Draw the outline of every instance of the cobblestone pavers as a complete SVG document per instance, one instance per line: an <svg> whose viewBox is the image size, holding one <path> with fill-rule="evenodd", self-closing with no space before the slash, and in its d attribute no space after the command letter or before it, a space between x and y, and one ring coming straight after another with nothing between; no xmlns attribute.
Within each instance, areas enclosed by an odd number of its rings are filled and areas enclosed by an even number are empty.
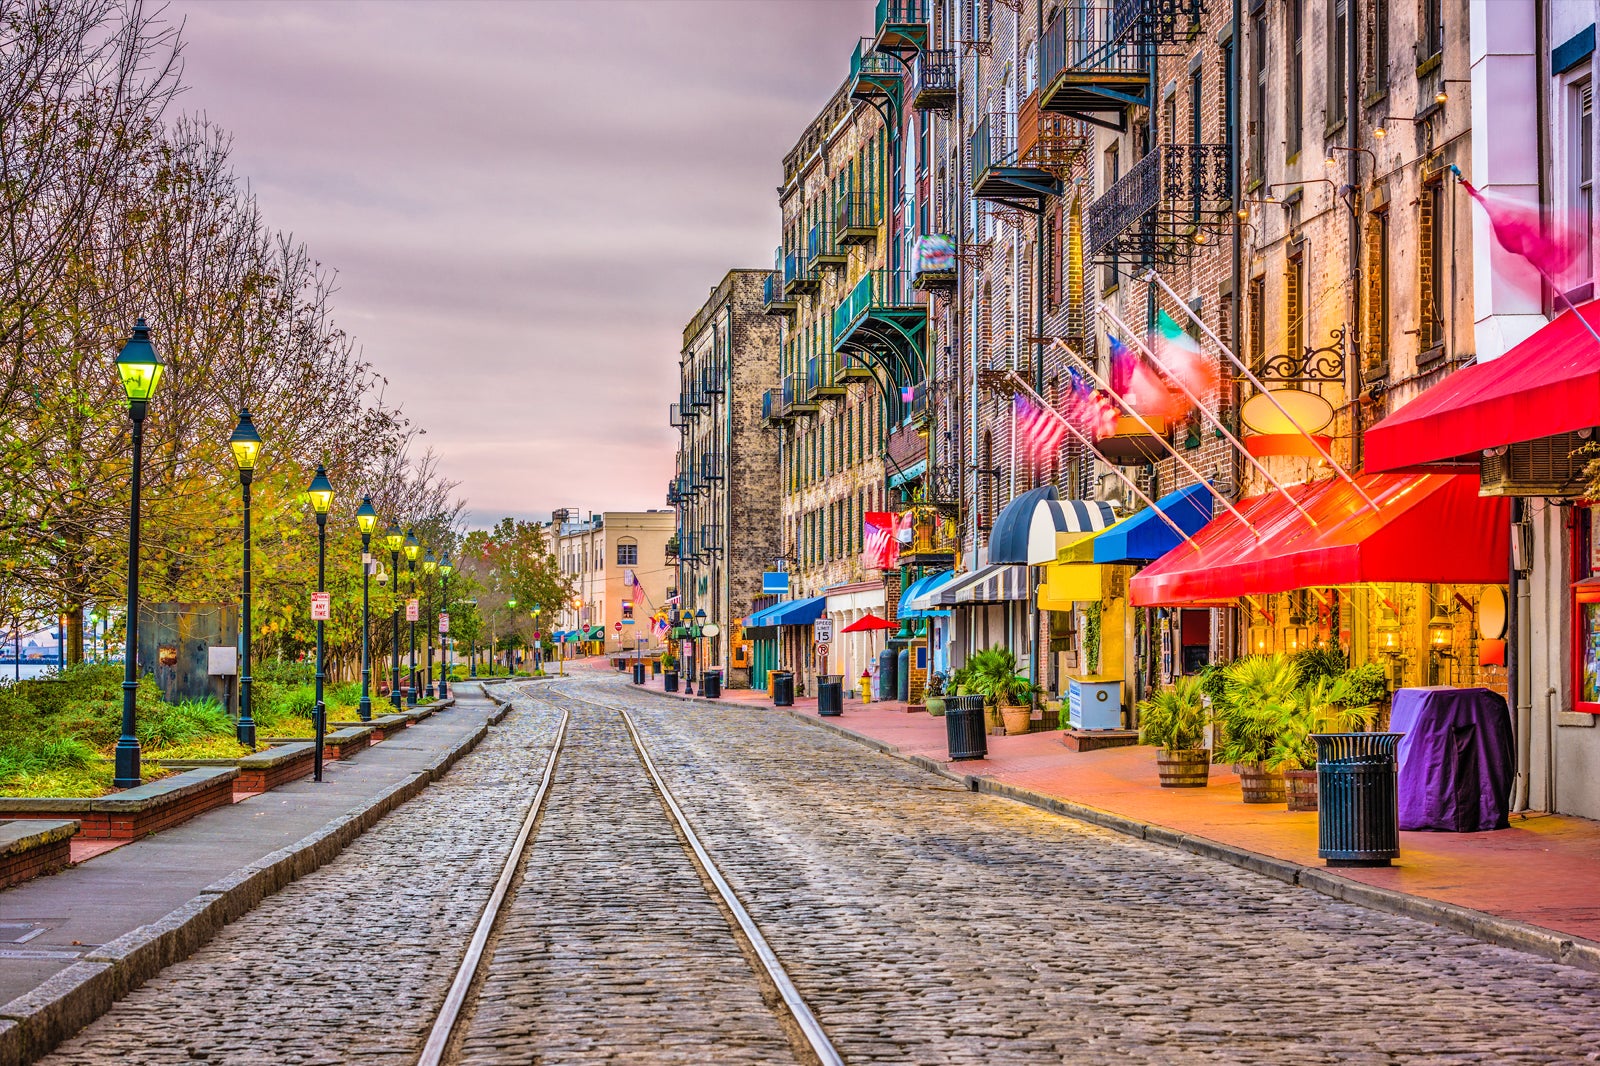
<svg viewBox="0 0 1600 1066"><path fill-rule="evenodd" d="M795 1061L789 1044L723 914L706 889L650 782L618 713L577 702L548 801L525 862L521 885L503 912L475 1004L470 1004L459 1062L478 1064L545 1062L782 1063Z"/></svg>
<svg viewBox="0 0 1600 1066"><path fill-rule="evenodd" d="M1132 839L996 798L980 796L787 717L637 696L609 678L596 698L625 701L669 785L847 1062L1169 1062L1320 1063L1585 1061L1600 1058L1600 975L1557 965L1405 919L1379 914L1173 849Z"/></svg>
<svg viewBox="0 0 1600 1066"><path fill-rule="evenodd" d="M641 696L619 674L557 685L599 704L628 705L657 766L843 1056L849 1063L1222 1062L1232 1063L1565 1062L1600 1059L1600 977L1290 887L1220 863L968 791L784 716ZM522 702L503 727L422 798L399 809L323 870L277 894L190 959L167 970L59 1051L55 1063L412 1062L533 791L559 715L552 707ZM794 1057L731 934L672 831L615 714L579 705L523 881L491 947L488 973L467 1016L464 1056L471 1062L792 1062Z"/></svg>
<svg viewBox="0 0 1600 1066"><path fill-rule="evenodd" d="M476 750L417 798L388 815L328 865L270 897L187 960L166 969L45 1060L63 1066L208 1062L294 1064L413 1063L535 791L561 715L547 706L519 699L517 707Z"/></svg>

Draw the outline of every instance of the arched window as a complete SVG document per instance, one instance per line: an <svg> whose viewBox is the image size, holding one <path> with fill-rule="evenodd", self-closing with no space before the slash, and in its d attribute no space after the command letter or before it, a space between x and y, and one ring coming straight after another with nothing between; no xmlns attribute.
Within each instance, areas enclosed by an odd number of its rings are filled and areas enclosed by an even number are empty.
<svg viewBox="0 0 1600 1066"><path fill-rule="evenodd" d="M994 513L995 491L993 432L985 429L982 442L982 458L979 476L983 479L980 497L981 502L980 511L987 520L992 521Z"/></svg>

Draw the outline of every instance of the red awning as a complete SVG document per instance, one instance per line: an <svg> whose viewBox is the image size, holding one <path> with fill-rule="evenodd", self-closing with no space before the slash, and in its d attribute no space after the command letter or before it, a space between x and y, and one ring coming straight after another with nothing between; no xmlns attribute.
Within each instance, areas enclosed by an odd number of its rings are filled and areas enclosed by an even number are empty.
<svg viewBox="0 0 1600 1066"><path fill-rule="evenodd" d="M1171 606L1312 587L1343 586L1366 582L1421 582L1483 584L1505 582L1509 567L1509 501L1479 497L1477 476L1440 474L1365 474L1355 480L1380 507L1376 514L1343 479L1331 478L1287 489L1318 522L1315 528L1277 492L1242 500L1237 509L1262 533L1259 538L1230 513L1222 513L1194 536L1199 550L1184 543L1142 570L1131 581L1131 602L1137 606Z"/></svg>
<svg viewBox="0 0 1600 1066"><path fill-rule="evenodd" d="M1457 371L1369 429L1364 436L1365 469L1376 473L1464 462L1475 468L1484 449L1600 426L1600 345L1577 317L1579 313L1600 331L1600 300L1563 314L1498 358Z"/></svg>

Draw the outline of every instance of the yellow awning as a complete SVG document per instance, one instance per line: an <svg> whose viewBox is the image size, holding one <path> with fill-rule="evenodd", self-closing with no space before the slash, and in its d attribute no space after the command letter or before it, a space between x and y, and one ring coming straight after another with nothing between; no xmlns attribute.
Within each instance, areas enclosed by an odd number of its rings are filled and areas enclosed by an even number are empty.
<svg viewBox="0 0 1600 1066"><path fill-rule="evenodd" d="M1057 534L1056 547L1057 545L1056 564L1094 564L1094 542L1096 538L1129 520L1125 518L1101 531Z"/></svg>

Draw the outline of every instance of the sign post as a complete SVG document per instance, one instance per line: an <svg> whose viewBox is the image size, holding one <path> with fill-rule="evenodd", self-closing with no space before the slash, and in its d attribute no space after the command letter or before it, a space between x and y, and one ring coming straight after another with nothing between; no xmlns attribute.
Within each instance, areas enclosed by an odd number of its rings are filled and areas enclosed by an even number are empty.
<svg viewBox="0 0 1600 1066"><path fill-rule="evenodd" d="M326 622L331 620L331 593L325 592L316 592L311 594L311 620L316 621Z"/></svg>

